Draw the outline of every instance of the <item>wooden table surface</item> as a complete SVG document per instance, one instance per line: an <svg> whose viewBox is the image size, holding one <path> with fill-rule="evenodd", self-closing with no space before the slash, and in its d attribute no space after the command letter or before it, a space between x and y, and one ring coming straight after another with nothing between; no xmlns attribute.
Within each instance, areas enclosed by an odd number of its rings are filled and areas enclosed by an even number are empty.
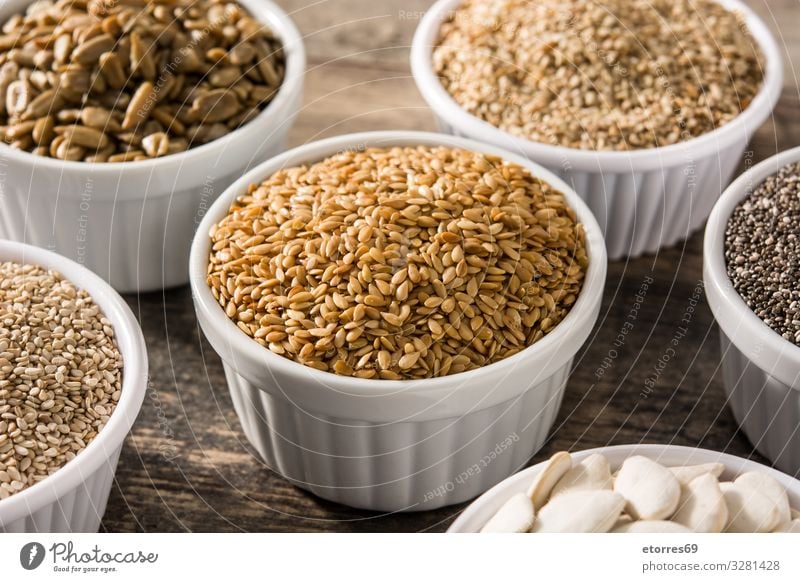
<svg viewBox="0 0 800 582"><path fill-rule="evenodd" d="M127 298L142 324L150 353L151 381L140 416L124 448L102 527L109 531L443 531L464 506L412 514L380 515L325 502L292 486L265 466L245 439L233 409L220 362L198 329L188 287ZM703 296L673 357L667 362L649 394L642 394L701 281L701 232L688 241L654 256L611 263L601 315L588 344L577 357L558 420L545 447L531 460L536 463L558 450L643 442L699 446L744 456L760 458L739 430L725 400L719 367L718 331ZM305 103L291 135L291 145L349 132L380 129L436 130L433 120L410 76L407 50L421 14L431 3L421 0L279 0L304 34L308 56ZM785 88L772 120L759 129L748 154L754 162L800 143L800 109L797 74L792 65L800 66L800 0L749 0L785 46ZM623 345L609 350L637 296L650 278L636 322Z"/></svg>

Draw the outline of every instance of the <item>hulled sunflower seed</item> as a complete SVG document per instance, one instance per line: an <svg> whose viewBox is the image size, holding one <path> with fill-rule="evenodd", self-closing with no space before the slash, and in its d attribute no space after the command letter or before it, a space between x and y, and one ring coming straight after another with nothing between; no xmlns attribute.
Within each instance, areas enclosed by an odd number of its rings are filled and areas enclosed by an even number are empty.
<svg viewBox="0 0 800 582"><path fill-rule="evenodd" d="M222 89L215 89L215 90L204 92L194 99L190 112L191 117L195 121L203 123L212 123L224 121L232 117L238 112L240 107L239 102L235 95L230 91Z"/></svg>
<svg viewBox="0 0 800 582"><path fill-rule="evenodd" d="M164 132L159 132L147 136L142 139L142 147L149 157L158 157L166 155L169 151L169 138Z"/></svg>
<svg viewBox="0 0 800 582"><path fill-rule="evenodd" d="M53 138L55 122L52 116L45 116L36 121L32 132L32 136L35 142L40 146L45 146Z"/></svg>
<svg viewBox="0 0 800 582"><path fill-rule="evenodd" d="M54 129L55 133L64 137L66 143L70 145L80 146L92 150L97 150L105 148L110 142L103 132L89 127L75 125L70 126L59 126Z"/></svg>
<svg viewBox="0 0 800 582"><path fill-rule="evenodd" d="M106 34L102 34L91 39L75 47L71 54L71 61L83 65L92 65L96 64L101 54L111 50L115 44L115 39Z"/></svg>
<svg viewBox="0 0 800 582"><path fill-rule="evenodd" d="M147 105L155 99L154 88L153 84L147 81L140 85L132 97L126 110L122 125L122 130L131 130L142 124L146 120L149 115L150 109Z"/></svg>
<svg viewBox="0 0 800 582"><path fill-rule="evenodd" d="M56 89L47 89L35 97L27 106L20 118L26 120L39 118L45 115L49 115L53 111L59 107L61 100Z"/></svg>
<svg viewBox="0 0 800 582"><path fill-rule="evenodd" d="M82 109L80 119L83 124L88 127L105 131L117 132L121 131L121 127L112 116L112 112L102 107L86 107Z"/></svg>
<svg viewBox="0 0 800 582"><path fill-rule="evenodd" d="M118 3L95 0L88 2L35 2L24 12L5 21L0 39L0 121L5 141L13 147L56 158L94 162L133 161L177 153L214 140L253 120L273 99L285 77L285 58L280 41L268 27L256 21L233 0L126 0ZM52 115L59 124L73 124L102 132L103 137L78 129L54 143L49 143L51 124L41 120ZM137 147L135 154L128 151L131 143ZM158 135L143 144L143 138Z"/></svg>

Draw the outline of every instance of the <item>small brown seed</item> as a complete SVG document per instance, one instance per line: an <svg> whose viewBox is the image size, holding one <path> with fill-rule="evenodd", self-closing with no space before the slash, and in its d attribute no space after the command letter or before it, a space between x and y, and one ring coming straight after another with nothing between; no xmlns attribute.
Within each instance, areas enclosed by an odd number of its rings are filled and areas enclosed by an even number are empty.
<svg viewBox="0 0 800 582"><path fill-rule="evenodd" d="M110 163L114 163L134 161L144 153L138 150L130 150L130 151L109 156L107 160Z"/></svg>
<svg viewBox="0 0 800 582"><path fill-rule="evenodd" d="M142 147L149 157L158 157L166 155L169 151L169 138L164 132L159 132L147 136L142 139Z"/></svg>
<svg viewBox="0 0 800 582"><path fill-rule="evenodd" d="M154 81L156 74L155 65L152 57L138 33L133 32L130 38L130 54L131 72L138 73L147 80Z"/></svg>
<svg viewBox="0 0 800 582"><path fill-rule="evenodd" d="M47 144L52 138L54 134L54 120L52 116L48 116L40 118L36 121L32 132L32 136L34 140L38 145L43 146Z"/></svg>
<svg viewBox="0 0 800 582"><path fill-rule="evenodd" d="M110 144L109 140L102 132L92 128L78 125L70 126L59 126L55 128L55 133L64 137L67 146L81 146L93 150L102 149Z"/></svg>
<svg viewBox="0 0 800 582"><path fill-rule="evenodd" d="M6 91L5 107L9 115L20 115L24 113L32 99L32 92L28 83L23 80L18 80L10 83Z"/></svg>
<svg viewBox="0 0 800 582"><path fill-rule="evenodd" d="M101 34L75 47L71 54L71 61L83 65L92 65L98 62L100 55L114 48L115 43L115 39L107 34Z"/></svg>
<svg viewBox="0 0 800 582"><path fill-rule="evenodd" d="M120 126L112 116L111 111L98 107L86 107L81 110L81 115L80 119L83 124L88 127L105 131L120 131Z"/></svg>
<svg viewBox="0 0 800 582"><path fill-rule="evenodd" d="M75 94L79 94L88 92L91 86L91 74L85 69L73 66L69 66L63 70L60 75L59 81L61 89L65 92L69 91Z"/></svg>
<svg viewBox="0 0 800 582"><path fill-rule="evenodd" d="M203 93L194 99L190 113L193 119L202 123L212 123L225 120L236 114L239 109L239 105L238 100L232 92L221 89L209 91Z"/></svg>
<svg viewBox="0 0 800 582"><path fill-rule="evenodd" d="M81 161L85 156L86 152L84 148L77 146L70 147L66 139L63 139L56 148L55 157L67 161Z"/></svg>
<svg viewBox="0 0 800 582"><path fill-rule="evenodd" d="M209 81L213 87L226 88L232 86L242 77L242 70L238 67L225 67L212 71L209 77Z"/></svg>
<svg viewBox="0 0 800 582"><path fill-rule="evenodd" d="M257 57L257 66L262 78L267 85L272 87L277 86L280 82L280 78L273 66L272 52L264 41L256 41L255 45Z"/></svg>
<svg viewBox="0 0 800 582"><path fill-rule="evenodd" d="M66 63L72 53L73 43L71 34L62 34L55 39L54 46L54 58L59 63Z"/></svg>
<svg viewBox="0 0 800 582"><path fill-rule="evenodd" d="M22 122L12 127L6 129L5 133L8 138L13 140L22 138L26 136L32 132L35 126L35 122L31 121L26 122Z"/></svg>
<svg viewBox="0 0 800 582"><path fill-rule="evenodd" d="M123 130L129 130L144 123L149 115L149 110L148 103L152 103L155 100L153 84L146 80L135 92L126 111L122 126Z"/></svg>
<svg viewBox="0 0 800 582"><path fill-rule="evenodd" d="M99 57L99 70L111 87L118 89L124 86L127 80L127 76L123 68L120 57L116 53L106 52Z"/></svg>
<svg viewBox="0 0 800 582"><path fill-rule="evenodd" d="M232 65L245 65L250 63L256 55L256 51L250 43L246 42L242 42L231 48L228 58Z"/></svg>

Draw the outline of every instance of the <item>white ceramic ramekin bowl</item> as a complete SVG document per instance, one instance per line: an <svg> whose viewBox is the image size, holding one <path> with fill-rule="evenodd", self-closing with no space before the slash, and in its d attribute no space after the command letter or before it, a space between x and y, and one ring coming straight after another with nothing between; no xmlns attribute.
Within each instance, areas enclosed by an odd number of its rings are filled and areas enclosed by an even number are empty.
<svg viewBox="0 0 800 582"><path fill-rule="evenodd" d="M140 410L147 387L147 358L144 338L135 317L123 299L104 281L84 267L55 253L21 243L0 240L0 262L11 261L34 264L57 271L76 286L87 291L112 323L123 362L121 397L107 424L93 441L72 460L52 475L34 485L0 501L0 532L18 533L35 532L97 532L106 506L123 442Z"/></svg>
<svg viewBox="0 0 800 582"><path fill-rule="evenodd" d="M764 54L766 67L763 87L748 108L731 122L709 133L682 143L658 148L625 152L581 150L535 142L514 136L466 112L444 89L432 66L431 53L437 42L441 23L460 4L461 0L438 0L420 22L413 40L411 52L411 67L418 89L438 119L442 131L491 143L521 154L553 171L571 185L594 213L605 234L609 258L613 260L655 252L686 238L703 224L719 195L729 182L752 134L770 114L780 96L783 75L780 49L766 26L749 8L737 0L718 0L726 8L739 10L745 17L748 28Z"/></svg>
<svg viewBox="0 0 800 582"><path fill-rule="evenodd" d="M771 475L787 490L790 505L795 508L800 507L800 481L780 472L750 460L724 453L698 448L670 445L635 444L603 447L572 453L573 462L580 462L591 454L598 453L604 455L609 461L613 470L618 469L626 458L635 455L641 455L667 466L693 465L712 462L721 463L726 467L720 479L730 480L747 471L758 471ZM544 468L546 462L542 462L526 469L501 482L476 500L464 510L448 529L448 533L477 533L507 500L515 494L526 491L536 475Z"/></svg>
<svg viewBox="0 0 800 582"><path fill-rule="evenodd" d="M239 0L255 17L269 25L281 37L286 53L286 77L276 97L258 117L225 137L182 153L150 161L102 164L65 161L41 157L0 144L0 238L24 242L55 251L88 267L121 292L148 291L185 284L188 279L188 258L192 235L205 212L219 194L253 165L284 150L287 135L301 104L305 57L301 37L289 17L270 0ZM0 23L23 10L32 0L9 0L0 4Z"/></svg>
<svg viewBox="0 0 800 582"><path fill-rule="evenodd" d="M729 186L713 209L706 228L704 243L704 279L707 298L720 330L723 381L733 413L744 432L756 448L782 470L800 476L800 347L783 338L768 326L751 310L733 287L727 273L724 252L724 236L728 220L735 207L765 179L787 164L800 161L800 146L765 160L743 174Z"/></svg>
<svg viewBox="0 0 800 582"><path fill-rule="evenodd" d="M588 336L598 315L606 272L606 256L601 232L589 209L561 180L528 160L495 147L451 136L417 132L385 131L342 136L304 145L262 164L231 186L208 211L195 236L190 262L190 280L199 323L211 344L222 359L231 395L246 436L270 467L297 485L324 498L360 508L388 511L429 509L473 498L523 465L543 443L557 413L573 357ZM405 145L444 145L495 154L529 168L531 172L563 192L585 227L590 264L581 294L565 319L540 341L516 355L483 368L445 377L415 381L368 380L341 376L312 369L270 352L240 331L214 299L206 282L210 227L226 215L232 201L252 183L258 183L281 168L312 162L349 148L386 147Z"/></svg>

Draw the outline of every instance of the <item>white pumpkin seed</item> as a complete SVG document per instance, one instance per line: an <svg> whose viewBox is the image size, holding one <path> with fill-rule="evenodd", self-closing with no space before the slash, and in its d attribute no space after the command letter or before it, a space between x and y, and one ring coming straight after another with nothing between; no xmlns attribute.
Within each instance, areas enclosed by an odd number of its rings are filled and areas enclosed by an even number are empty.
<svg viewBox="0 0 800 582"><path fill-rule="evenodd" d="M538 513L532 531L538 533L601 533L608 532L615 524L619 518L625 505L625 499L619 494L609 490L586 490L563 493L546 504Z"/></svg>
<svg viewBox="0 0 800 582"><path fill-rule="evenodd" d="M628 514L622 513L610 531L613 532L622 527L630 524L634 522L634 521Z"/></svg>
<svg viewBox="0 0 800 582"><path fill-rule="evenodd" d="M551 498L566 492L582 490L595 490L612 489L612 480L609 462L602 454L592 454L581 462L570 469L554 486L550 495Z"/></svg>
<svg viewBox="0 0 800 582"><path fill-rule="evenodd" d="M634 519L657 520L669 518L675 511L680 500L680 486L675 476L667 469L661 465L643 456L633 456L625 460L614 483L614 490L626 499L626 510Z"/></svg>
<svg viewBox="0 0 800 582"><path fill-rule="evenodd" d="M572 462L571 455L567 452L562 451L553 455L549 460L543 469L536 477L528 490L528 494L537 510L544 506L548 499L553 488L556 484L572 467Z"/></svg>
<svg viewBox="0 0 800 582"><path fill-rule="evenodd" d="M757 490L771 499L775 505L779 513L780 517L779 525L787 523L792 519L787 493L777 480L765 473L761 472L750 471L738 476L733 482L737 485L742 485L751 487Z"/></svg>
<svg viewBox="0 0 800 582"><path fill-rule="evenodd" d="M718 479L724 470L724 465L720 463L704 463L704 464L674 467L670 467L670 471L675 475L681 485L686 485L696 478L703 474L709 473Z"/></svg>
<svg viewBox="0 0 800 582"><path fill-rule="evenodd" d="M712 473L708 472L702 474L683 487L678 509L671 519L696 532L704 532L717 533L721 532L727 523L728 515L728 509L716 478Z"/></svg>
<svg viewBox="0 0 800 582"><path fill-rule="evenodd" d="M760 491L749 486L728 482L719 483L728 509L729 518L725 528L725 532L744 533L758 533L771 531L780 525L781 513L773 500Z"/></svg>
<svg viewBox="0 0 800 582"><path fill-rule="evenodd" d="M800 518L796 518L792 520L775 529L774 532L779 533L800 533Z"/></svg>
<svg viewBox="0 0 800 582"><path fill-rule="evenodd" d="M528 496L523 493L518 493L511 497L484 526L481 530L481 533L521 533L528 532L531 528L534 522L535 513L533 504Z"/></svg>

